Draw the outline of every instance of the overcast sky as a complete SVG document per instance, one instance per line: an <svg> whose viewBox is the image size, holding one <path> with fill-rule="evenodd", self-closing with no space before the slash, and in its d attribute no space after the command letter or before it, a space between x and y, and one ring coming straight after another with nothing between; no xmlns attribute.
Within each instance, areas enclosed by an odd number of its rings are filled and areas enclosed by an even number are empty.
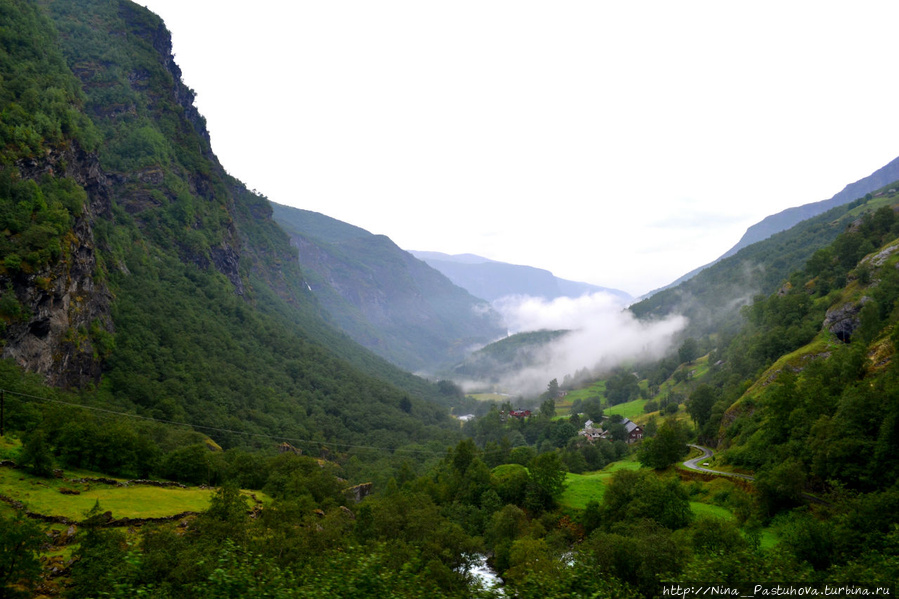
<svg viewBox="0 0 899 599"><path fill-rule="evenodd" d="M231 174L276 202L323 213L389 237L405 249L478 254L496 260L545 268L562 277L642 294L718 257L736 243L748 226L787 207L825 199L899 156L899 131L895 29L899 19L897 2L646 2L487 0L324 0L138 0L163 17L172 34L176 60L207 121L215 152Z"/></svg>

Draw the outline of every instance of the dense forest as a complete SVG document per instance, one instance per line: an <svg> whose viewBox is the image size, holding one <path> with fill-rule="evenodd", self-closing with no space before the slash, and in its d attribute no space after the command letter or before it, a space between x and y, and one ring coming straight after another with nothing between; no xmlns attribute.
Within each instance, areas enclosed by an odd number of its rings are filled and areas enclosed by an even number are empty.
<svg viewBox="0 0 899 599"><path fill-rule="evenodd" d="M44 374L70 369L69 358L87 363L78 379L58 379L77 394L71 401L111 407L147 417L235 431L219 436L222 446L245 445L254 433L308 441L313 451L323 442L402 444L412 441L453 440L447 417L435 404L445 398L433 385L403 372L366 351L328 325L306 287L288 238L272 220L269 203L226 174L211 152L205 128L171 58L169 37L158 17L128 2L9 2L4 4L7 68L4 75L4 116L6 127L2 176L4 186L4 258L0 302L6 341L3 355ZM81 285L65 288L82 252L91 254ZM46 366L28 354L29 346L59 345ZM67 102L39 104L48 87L70 95ZM89 149L96 150L99 164L72 164ZM58 314L48 307L68 303L68 313ZM80 172L88 167L103 174L92 178ZM26 62L34 53L48 66ZM71 326L52 327L61 318ZM366 412L365 427L356 417Z"/></svg>
<svg viewBox="0 0 899 599"><path fill-rule="evenodd" d="M599 375L583 372L550 381L540 397L476 400L447 379L434 383L408 374L358 345L335 328L310 290L287 234L273 221L271 204L226 173L213 154L206 128L172 58L170 37L159 17L127 0L0 0L0 422L0 596L125 597L658 597L683 584L747 586L780 583L816 588L892 589L899 578L899 340L899 198L891 186L748 248L688 282L631 308L644 319L684 309L693 323L672 353L658 362L629 364ZM566 333L544 331L512 338L486 352L485 360L529 359L524 349ZM714 449L705 472L681 465L688 456L705 456L688 443ZM475 576L487 567L502 584ZM450 413L473 412L464 425Z"/></svg>

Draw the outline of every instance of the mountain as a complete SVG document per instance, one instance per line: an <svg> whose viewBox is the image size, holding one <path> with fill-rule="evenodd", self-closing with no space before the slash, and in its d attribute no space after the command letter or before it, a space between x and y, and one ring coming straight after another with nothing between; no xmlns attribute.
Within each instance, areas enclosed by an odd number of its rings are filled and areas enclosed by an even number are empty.
<svg viewBox="0 0 899 599"><path fill-rule="evenodd" d="M894 189L888 202L865 206L865 211L829 245L825 246L777 292L756 298L745 312L744 326L717 353L718 362L703 382L721 391L716 409L708 411L702 434L726 453L727 463L754 471L762 508L770 513L798 503L802 489L835 489L868 492L894 487L899 467L899 363L896 359L899 288L899 218L899 198ZM778 486L791 478L792 489Z"/></svg>
<svg viewBox="0 0 899 599"><path fill-rule="evenodd" d="M58 0L24 1L2 0L0 10L0 217L0 336L4 361L0 379L3 389L36 392L25 371L39 375L44 384L41 395L210 431L221 446L272 445L276 436L317 454L326 442L333 449L351 450L354 446L396 447L414 442L439 444L456 436L437 387L396 367L356 343L332 325L317 298L310 291L287 234L274 222L270 203L227 174L213 152L205 123L173 57L170 35L160 17L130 1ZM21 428L41 421L38 408L20 403L13 411Z"/></svg>
<svg viewBox="0 0 899 599"><path fill-rule="evenodd" d="M743 248L768 238L777 233L788 229L803 221L828 211L833 208L850 202L889 185L899 179L899 156L888 164L866 177L848 185L829 199L789 208L773 215L768 216L758 223L749 227L737 244L714 261L691 271L665 287L652 291L649 295L679 284L690 279L703 270L722 260L734 255Z"/></svg>
<svg viewBox="0 0 899 599"><path fill-rule="evenodd" d="M462 392L449 380L433 385L402 371L334 328L289 236L273 219L273 206L224 172L172 57L169 35L158 16L126 0L0 0L0 396L4 401L0 520L0 596L217 597L660 597L681 580L705 580L722 588L797 588L842 594L881 594L899 579L899 224L895 189L838 207L739 251L672 292L670 305L640 304L648 318L690 300L695 314L742 305L740 324L695 320L705 336L672 352L675 365L653 381L637 362L522 419L500 412L508 407L464 398L457 404L481 416L460 426L438 402ZM390 244L333 221L322 221L332 246L317 238L305 247L327 261L363 239L376 264L353 271L364 275L398 259ZM545 331L507 338L481 352L506 361L565 333ZM681 469L695 425L699 441L717 446L706 473ZM586 416L601 420L600 396L615 403L639 396L608 415L607 441L577 434ZM646 433L636 444L625 442L624 410ZM471 579L486 566L502 578L501 587L483 586Z"/></svg>
<svg viewBox="0 0 899 599"><path fill-rule="evenodd" d="M781 289L792 273L801 269L820 251L832 243L866 212L871 212L896 202L898 185L891 183L873 194L836 207L824 213L803 221L789 229L749 246L701 271L694 277L675 286L660 291L630 306L629 310L641 319L657 318L676 313L688 316L689 324L683 335L699 337L714 332L730 332L741 325L740 308L750 303L757 294L767 295Z"/></svg>
<svg viewBox="0 0 899 599"><path fill-rule="evenodd" d="M506 334L500 317L485 300L478 299L454 284L442 274L398 247L386 236L372 234L362 229L318 213L272 203L274 219L290 234L291 242L298 250L299 262L312 292L338 325L359 343L400 366L411 371L432 371L461 360L473 346L481 346Z"/></svg>
<svg viewBox="0 0 899 599"><path fill-rule="evenodd" d="M789 208L776 214L768 216L758 223L750 227L736 245L725 253L721 258L726 258L736 253L742 248L767 238L776 233L788 229L802 221L827 211L834 207L848 203L891 184L899 179L899 157L870 175L853 183L847 185L838 193L826 200L806 204L796 207Z"/></svg>
<svg viewBox="0 0 899 599"><path fill-rule="evenodd" d="M614 295L626 303L633 298L623 291L557 278L549 271L528 266L507 264L471 254L450 255L437 252L421 251L411 251L410 253L444 274L455 284L469 291L472 295L491 301L510 295L527 295L551 300L561 297L578 297L585 294L603 292Z"/></svg>

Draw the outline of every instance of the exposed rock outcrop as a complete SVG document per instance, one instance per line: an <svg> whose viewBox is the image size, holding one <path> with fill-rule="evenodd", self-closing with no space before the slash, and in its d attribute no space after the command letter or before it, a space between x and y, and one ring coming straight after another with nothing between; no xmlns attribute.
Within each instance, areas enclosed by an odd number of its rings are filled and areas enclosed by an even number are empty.
<svg viewBox="0 0 899 599"><path fill-rule="evenodd" d="M849 343L854 332L858 327L860 323L860 319L859 314L862 307L871 299L865 295L857 302L844 304L840 306L828 310L825 316L824 327L834 334L841 341L845 343Z"/></svg>
<svg viewBox="0 0 899 599"><path fill-rule="evenodd" d="M36 180L46 174L67 177L74 180L87 191L88 199L81 214L76 217L72 230L64 238L65 247L59 260L38 272L24 273L20 271L0 274L0 288L15 294L27 317L10 323L3 335L2 357L12 359L26 370L43 374L50 385L73 388L100 381L102 351L96 344L98 332L112 333L111 303L112 296L102 277L98 277L97 249L93 229L97 219L110 216L111 210L109 184L100 167L96 156L85 152L72 145L63 150L50 152L41 160L24 161L16 165L22 178Z"/></svg>
<svg viewBox="0 0 899 599"><path fill-rule="evenodd" d="M366 497L371 494L372 490L373 484L369 482L370 483L364 483L351 487L346 490L353 498L356 503L360 502Z"/></svg>

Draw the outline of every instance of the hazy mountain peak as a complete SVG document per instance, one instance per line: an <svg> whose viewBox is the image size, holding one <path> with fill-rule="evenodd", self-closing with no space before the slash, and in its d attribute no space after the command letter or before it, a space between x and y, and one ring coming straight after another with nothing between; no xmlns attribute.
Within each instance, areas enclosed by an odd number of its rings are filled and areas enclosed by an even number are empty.
<svg viewBox="0 0 899 599"><path fill-rule="evenodd" d="M492 262L496 262L484 257L469 253L457 254L448 254L440 252L427 251L407 250L415 257L426 262L430 260L436 260L465 264L479 264Z"/></svg>
<svg viewBox="0 0 899 599"><path fill-rule="evenodd" d="M514 295L524 295L552 300L561 297L579 297L583 295L602 292L611 294L627 302L633 298L624 291L558 278L550 271L530 266L509 264L488 259L472 254L449 255L438 252L410 251L412 255L428 264L442 273L454 283L468 291L473 295L492 302L503 297Z"/></svg>

